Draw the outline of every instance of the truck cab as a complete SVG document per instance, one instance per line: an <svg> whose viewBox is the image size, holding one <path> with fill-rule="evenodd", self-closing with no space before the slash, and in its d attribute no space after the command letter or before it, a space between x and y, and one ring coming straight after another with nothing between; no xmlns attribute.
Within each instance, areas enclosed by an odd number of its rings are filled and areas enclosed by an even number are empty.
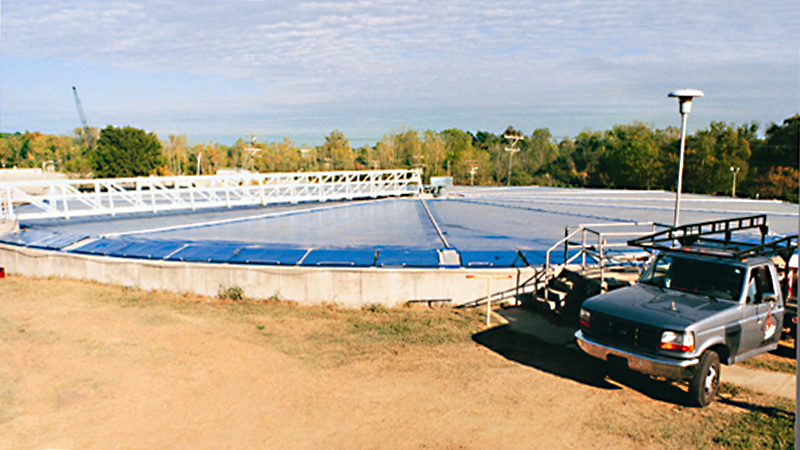
<svg viewBox="0 0 800 450"><path fill-rule="evenodd" d="M720 364L732 364L777 348L781 336L786 308L780 275L773 257L792 252L791 242L796 247L797 236L765 242L766 216L703 223L707 229L694 224L657 233L627 243L654 251L653 259L636 284L593 297L584 302L580 311L580 327L575 336L579 347L588 354L614 364L649 375L674 380L688 380L691 402L703 407L715 399L719 383ZM762 230L762 243L744 243L731 240L731 231L758 228ZM726 239L718 240L707 238L722 228Z"/></svg>

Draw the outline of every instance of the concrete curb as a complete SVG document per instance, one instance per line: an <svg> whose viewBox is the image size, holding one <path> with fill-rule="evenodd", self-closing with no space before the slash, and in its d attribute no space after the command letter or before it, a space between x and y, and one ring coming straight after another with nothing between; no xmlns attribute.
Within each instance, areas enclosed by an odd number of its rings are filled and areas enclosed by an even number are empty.
<svg viewBox="0 0 800 450"><path fill-rule="evenodd" d="M722 381L744 387L760 393L778 396L790 399L795 400L796 390L796 376L791 374L765 371L747 368L737 365L731 366L723 366L721 372L721 377Z"/></svg>

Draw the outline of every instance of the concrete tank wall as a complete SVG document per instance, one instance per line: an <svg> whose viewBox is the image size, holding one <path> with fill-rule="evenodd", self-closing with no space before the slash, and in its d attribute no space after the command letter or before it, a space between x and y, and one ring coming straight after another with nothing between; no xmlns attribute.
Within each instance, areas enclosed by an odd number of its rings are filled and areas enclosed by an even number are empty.
<svg viewBox="0 0 800 450"><path fill-rule="evenodd" d="M486 297L487 280L484 276L511 276L506 279L491 279L492 293L510 291L504 298L513 299L517 280L525 280L536 274L532 268L514 269L391 269L369 268L314 268L173 262L92 256L50 251L0 244L0 265L7 273L36 277L56 277L88 280L108 284L136 287L147 290L158 290L214 296L218 294L220 287L241 287L247 298L260 299L275 298L294 301L301 304L335 303L346 307L358 307L370 304L381 304L389 307L415 301L450 299L454 305Z"/></svg>

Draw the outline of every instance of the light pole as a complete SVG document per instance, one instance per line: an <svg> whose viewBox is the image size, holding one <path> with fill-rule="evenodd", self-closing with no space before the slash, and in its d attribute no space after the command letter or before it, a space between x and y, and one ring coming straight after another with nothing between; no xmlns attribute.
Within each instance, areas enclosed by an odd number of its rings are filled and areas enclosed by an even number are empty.
<svg viewBox="0 0 800 450"><path fill-rule="evenodd" d="M678 98L679 104L679 109L682 119L681 132L680 151L677 188L676 193L674 216L674 222L673 226L677 227L679 223L680 207L680 200L682 188L684 159L686 135L686 127L687 117L691 109L691 102L694 97L701 97L705 94L699 90L687 89L683 89L669 93L667 97L674 97Z"/></svg>
<svg viewBox="0 0 800 450"><path fill-rule="evenodd" d="M737 175L741 168L737 167L731 167L730 169L733 174L732 187L732 197L736 197L736 181Z"/></svg>
<svg viewBox="0 0 800 450"><path fill-rule="evenodd" d="M197 161L197 165L196 174L198 177L200 174L200 166L202 155L201 151L200 153L198 153Z"/></svg>

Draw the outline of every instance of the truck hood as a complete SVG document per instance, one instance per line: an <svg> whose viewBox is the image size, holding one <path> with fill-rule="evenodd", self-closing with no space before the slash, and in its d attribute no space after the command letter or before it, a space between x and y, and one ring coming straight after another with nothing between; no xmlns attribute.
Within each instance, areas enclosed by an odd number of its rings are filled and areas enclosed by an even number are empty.
<svg viewBox="0 0 800 450"><path fill-rule="evenodd" d="M632 286L615 290L591 298L584 302L584 307L588 310L631 321L664 328L683 329L723 310L737 306L735 302L717 300L704 296L646 285L637 284Z"/></svg>

